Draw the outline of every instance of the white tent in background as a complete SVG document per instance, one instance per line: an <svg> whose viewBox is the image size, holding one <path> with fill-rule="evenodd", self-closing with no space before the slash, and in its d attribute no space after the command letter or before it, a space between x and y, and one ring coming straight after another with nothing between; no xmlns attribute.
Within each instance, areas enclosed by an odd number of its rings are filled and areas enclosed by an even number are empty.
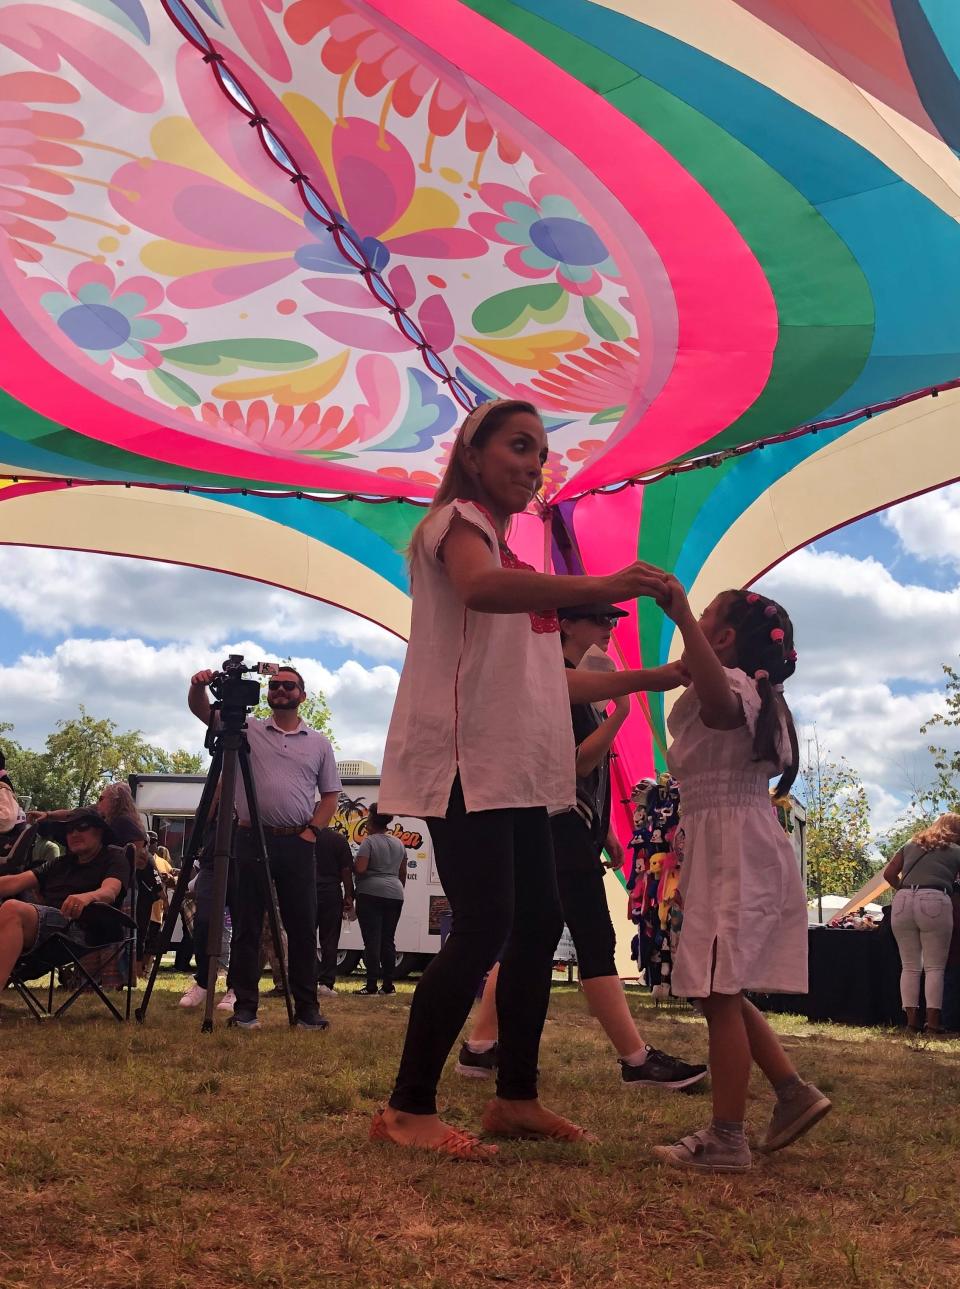
<svg viewBox="0 0 960 1289"><path fill-rule="evenodd" d="M879 904L862 901L856 896L851 898L837 895L824 895L819 901L815 898L808 902L808 922L811 926L826 924L840 915L857 909L874 916L879 916L883 910ZM822 924L820 913L822 906ZM872 891L868 894L879 893Z"/></svg>

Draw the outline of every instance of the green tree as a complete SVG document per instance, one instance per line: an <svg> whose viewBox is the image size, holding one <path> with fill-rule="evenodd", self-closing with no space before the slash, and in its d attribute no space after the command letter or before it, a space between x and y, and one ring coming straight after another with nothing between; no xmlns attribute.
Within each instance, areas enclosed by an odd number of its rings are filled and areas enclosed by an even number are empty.
<svg viewBox="0 0 960 1289"><path fill-rule="evenodd" d="M308 725L322 733L327 737L334 749L338 750L338 744L332 728L332 716L328 702L323 692L318 690L312 695L308 694L299 708L300 718ZM252 715L260 719L265 719L271 715L271 710L267 702L266 689L269 678L265 677L261 682L261 700L253 710Z"/></svg>
<svg viewBox="0 0 960 1289"><path fill-rule="evenodd" d="M207 762L202 754L189 752L184 749L178 749L168 756L169 765L164 772L183 775L192 774L199 774L205 772Z"/></svg>
<svg viewBox="0 0 960 1289"><path fill-rule="evenodd" d="M0 724L0 745L6 758L8 772L20 800L36 810L88 805L98 797L104 783L126 779L131 774L170 773L197 773L203 770L203 756L180 749L170 753L146 741L141 731L118 731L116 723L108 719L96 720L81 704L78 717L59 722L55 731L47 738L44 752L24 748L8 736L11 724Z"/></svg>
<svg viewBox="0 0 960 1289"><path fill-rule="evenodd" d="M877 844L886 859L890 858L909 841L917 832L930 825L934 820L936 816L932 815L921 815L910 813L903 816L895 822L891 828L877 838Z"/></svg>
<svg viewBox="0 0 960 1289"><path fill-rule="evenodd" d="M47 754L23 747L6 733L14 727L8 723L0 723L0 747L4 754L7 770L21 804L38 809L53 809L63 804L68 786L60 782L53 771Z"/></svg>
<svg viewBox="0 0 960 1289"><path fill-rule="evenodd" d="M115 723L106 719L98 720L91 716L81 703L78 717L58 722L55 732L48 736L46 743L47 754L56 777L68 787L69 799L61 805L85 806L97 796L104 781L110 777L108 766L116 731Z"/></svg>
<svg viewBox="0 0 960 1289"><path fill-rule="evenodd" d="M934 777L926 787L915 791L913 804L916 811L927 817L935 817L944 812L960 810L960 747L951 750L941 743L928 744L928 750L933 758ZM944 664L942 669L946 678L943 708L921 727L921 734L929 734L933 729L942 737L945 731L960 728L960 673L952 665Z"/></svg>
<svg viewBox="0 0 960 1289"><path fill-rule="evenodd" d="M806 810L807 883L810 899L826 894L852 895L872 873L877 866L870 856L869 806L866 792L856 770L843 758L838 761L828 761L815 734L807 743L806 757L801 767L800 776Z"/></svg>
<svg viewBox="0 0 960 1289"><path fill-rule="evenodd" d="M171 756L162 749L148 743L140 731L133 730L122 733L114 733L111 745L107 749L103 762L104 776L112 781L126 780L131 774L171 773Z"/></svg>

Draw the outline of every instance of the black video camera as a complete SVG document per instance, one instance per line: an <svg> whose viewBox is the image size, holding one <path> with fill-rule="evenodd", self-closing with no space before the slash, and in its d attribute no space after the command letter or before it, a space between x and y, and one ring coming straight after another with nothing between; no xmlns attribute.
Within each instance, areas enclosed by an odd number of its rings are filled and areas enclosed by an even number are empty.
<svg viewBox="0 0 960 1289"><path fill-rule="evenodd" d="M214 675L208 685L214 696L224 724L243 723L248 711L259 703L261 694L260 683L254 679L244 679L245 674L272 675L279 671L279 664L263 662L250 665L246 664L242 655L230 655L221 665L221 670Z"/></svg>

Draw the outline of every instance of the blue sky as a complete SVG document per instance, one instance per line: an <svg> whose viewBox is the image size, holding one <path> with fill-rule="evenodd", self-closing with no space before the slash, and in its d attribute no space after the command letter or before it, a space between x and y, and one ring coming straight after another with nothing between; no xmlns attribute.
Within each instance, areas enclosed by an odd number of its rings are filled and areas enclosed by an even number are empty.
<svg viewBox="0 0 960 1289"><path fill-rule="evenodd" d="M20 741L39 748L57 720L73 715L79 702L166 747L200 748L202 730L185 709L188 675L239 650L250 659L292 656L311 686L327 693L342 754L379 762L403 654L403 644L373 625L287 592L215 573L104 556L11 548L4 555L17 592L0 611L0 684L4 698L0 720L13 721ZM912 787L930 775L921 724L936 710L942 693L941 664L956 659L960 637L960 487L953 487L904 504L844 529L791 557L764 578L761 587L785 604L794 620L801 663L787 693L798 720L808 733L814 727L830 756L846 755L868 786L875 825L884 828L905 807Z"/></svg>

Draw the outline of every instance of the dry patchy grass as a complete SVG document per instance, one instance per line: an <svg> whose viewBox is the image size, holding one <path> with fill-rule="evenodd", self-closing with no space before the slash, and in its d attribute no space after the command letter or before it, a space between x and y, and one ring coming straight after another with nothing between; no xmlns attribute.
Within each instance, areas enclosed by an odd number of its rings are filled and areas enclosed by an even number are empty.
<svg viewBox="0 0 960 1289"><path fill-rule="evenodd" d="M833 1097L836 1111L811 1137L738 1178L706 1178L664 1171L650 1159L649 1147L701 1125L709 1113L708 1098L623 1090L610 1051L573 988L556 988L542 1052L544 1099L600 1134L600 1146L507 1145L493 1168L443 1161L366 1142L369 1118L389 1088L403 1032L410 987L391 1000L339 995L328 1008L335 1027L326 1034L287 1031L281 1004L265 1003L263 1031L199 1033L198 1016L174 1007L184 978L163 974L145 1026L119 1026L82 1004L65 1021L37 1026L6 993L0 1047L0 1289L187 1289L349 1287L458 1289L471 1283L587 1289L599 1286L960 1286L958 1043L916 1044L892 1033L805 1024L795 1018L774 1018L802 1069ZM639 994L633 999L650 1042L693 1059L704 1050L705 1030L691 1014L657 1014ZM490 1087L449 1075L442 1091L452 1121L475 1127ZM749 1120L757 1132L764 1126L769 1099L758 1082Z"/></svg>

